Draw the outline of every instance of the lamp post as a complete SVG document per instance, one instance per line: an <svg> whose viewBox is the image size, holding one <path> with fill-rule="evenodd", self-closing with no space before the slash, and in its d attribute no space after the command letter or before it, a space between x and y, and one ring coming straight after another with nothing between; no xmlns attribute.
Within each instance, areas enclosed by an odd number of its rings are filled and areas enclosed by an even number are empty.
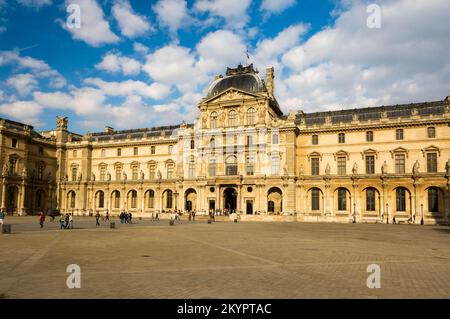
<svg viewBox="0 0 450 319"><path fill-rule="evenodd" d="M174 192L175 198L175 210L177 213L177 207L178 193L177 191Z"/></svg>
<svg viewBox="0 0 450 319"><path fill-rule="evenodd" d="M423 208L423 204L421 204L421 225L424 225L424 215Z"/></svg>

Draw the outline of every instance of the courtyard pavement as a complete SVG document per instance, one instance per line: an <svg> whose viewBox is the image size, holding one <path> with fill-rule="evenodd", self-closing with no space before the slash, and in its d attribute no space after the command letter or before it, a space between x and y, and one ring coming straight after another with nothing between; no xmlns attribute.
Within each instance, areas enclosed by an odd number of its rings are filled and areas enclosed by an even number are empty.
<svg viewBox="0 0 450 319"><path fill-rule="evenodd" d="M209 224L202 218L193 223L183 219L171 227L167 221L135 220L134 225L123 225L116 219L116 229L110 229L107 222L96 228L94 218L76 216L73 230L60 230L57 220L45 223L44 230L39 228L37 216L7 217L5 223L12 224L12 234L0 234L0 298L235 298L450 298L450 227L439 226L362 224L228 222L224 220ZM81 289L69 289L65 283L69 275L66 271L68 264L78 264L81 269ZM369 274L366 269L372 264L380 265L381 288L369 289L366 284Z"/></svg>

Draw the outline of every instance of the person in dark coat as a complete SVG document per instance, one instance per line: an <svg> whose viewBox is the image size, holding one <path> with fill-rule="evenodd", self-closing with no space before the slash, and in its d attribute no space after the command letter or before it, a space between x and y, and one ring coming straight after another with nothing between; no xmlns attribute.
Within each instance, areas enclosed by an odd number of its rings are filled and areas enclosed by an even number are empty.
<svg viewBox="0 0 450 319"><path fill-rule="evenodd" d="M44 212L41 212L39 216L39 221L41 229L42 228L44 227L45 216Z"/></svg>
<svg viewBox="0 0 450 319"><path fill-rule="evenodd" d="M96 216L95 214L96 220L96 227L100 226L99 220L101 216L100 215L98 211L97 212Z"/></svg>

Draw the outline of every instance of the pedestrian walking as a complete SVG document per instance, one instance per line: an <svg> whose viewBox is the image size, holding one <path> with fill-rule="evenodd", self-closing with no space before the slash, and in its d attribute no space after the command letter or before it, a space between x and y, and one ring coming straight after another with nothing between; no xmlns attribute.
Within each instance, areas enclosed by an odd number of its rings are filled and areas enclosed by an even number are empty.
<svg viewBox="0 0 450 319"><path fill-rule="evenodd" d="M106 214L106 221L109 221L109 213L107 209Z"/></svg>
<svg viewBox="0 0 450 319"><path fill-rule="evenodd" d="M100 226L100 224L99 220L101 216L99 212L97 210L97 214L95 215L96 219L96 227Z"/></svg>
<svg viewBox="0 0 450 319"><path fill-rule="evenodd" d="M69 225L69 214L67 213L65 214L64 223L65 221L64 228L67 229L68 229Z"/></svg>
<svg viewBox="0 0 450 319"><path fill-rule="evenodd" d="M66 228L65 227L65 218L63 214L61 214L59 219L60 225L60 229Z"/></svg>
<svg viewBox="0 0 450 319"><path fill-rule="evenodd" d="M129 216L129 223L132 224L132 214L130 211Z"/></svg>
<svg viewBox="0 0 450 319"><path fill-rule="evenodd" d="M44 227L45 216L44 212L41 212L39 216L39 221L41 229Z"/></svg>
<svg viewBox="0 0 450 319"><path fill-rule="evenodd" d="M194 209L192 212L192 221L194 221L195 223L195 218L196 212Z"/></svg>
<svg viewBox="0 0 450 319"><path fill-rule="evenodd" d="M71 214L69 214L69 228L72 229L73 229L73 215Z"/></svg>

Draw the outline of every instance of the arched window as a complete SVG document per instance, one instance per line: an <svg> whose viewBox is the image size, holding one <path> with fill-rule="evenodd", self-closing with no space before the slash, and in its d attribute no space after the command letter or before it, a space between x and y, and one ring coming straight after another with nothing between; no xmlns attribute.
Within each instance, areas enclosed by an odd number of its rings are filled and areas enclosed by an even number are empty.
<svg viewBox="0 0 450 319"><path fill-rule="evenodd" d="M402 212L406 211L406 190L403 188L397 188L396 191L396 209L398 212Z"/></svg>
<svg viewBox="0 0 450 319"><path fill-rule="evenodd" d="M236 126L237 123L236 119L237 121L237 115L236 111L232 110L228 113L228 126L231 127L232 127Z"/></svg>
<svg viewBox="0 0 450 319"><path fill-rule="evenodd" d="M132 209L136 209L137 207L137 192L136 190L132 190L131 193L131 201L130 205Z"/></svg>
<svg viewBox="0 0 450 319"><path fill-rule="evenodd" d="M154 208L154 206L155 192L152 190L151 189L148 193L148 208Z"/></svg>
<svg viewBox="0 0 450 319"><path fill-rule="evenodd" d="M247 121L248 125L254 125L256 121L256 110L253 108L249 108L247 111Z"/></svg>
<svg viewBox="0 0 450 319"><path fill-rule="evenodd" d="M375 205L375 189L371 188L368 188L366 191L366 211L368 211L372 212L376 210Z"/></svg>
<svg viewBox="0 0 450 319"><path fill-rule="evenodd" d="M311 191L311 209L314 211L319 211L320 209L320 190L317 188L313 188Z"/></svg>
<svg viewBox="0 0 450 319"><path fill-rule="evenodd" d="M338 210L341 211L346 211L347 209L347 190L343 188L339 188L338 191Z"/></svg>
<svg viewBox="0 0 450 319"><path fill-rule="evenodd" d="M69 208L75 208L76 204L76 193L74 191L70 191L68 196L69 204Z"/></svg>
<svg viewBox="0 0 450 319"><path fill-rule="evenodd" d="M431 212L439 212L439 191L437 188L433 187L428 189L428 211Z"/></svg>
<svg viewBox="0 0 450 319"><path fill-rule="evenodd" d="M120 192L118 191L114 191L113 194L113 199L114 207L115 209L119 209L120 207Z"/></svg>
<svg viewBox="0 0 450 319"><path fill-rule="evenodd" d="M237 175L238 171L237 162L237 157L233 155L229 156L228 156L226 160L226 175Z"/></svg>
<svg viewBox="0 0 450 319"><path fill-rule="evenodd" d="M217 128L217 121L218 117L217 112L216 113L215 111L210 114L210 128L214 128L213 129Z"/></svg>
<svg viewBox="0 0 450 319"><path fill-rule="evenodd" d="M167 190L166 199L166 208L168 208L168 209L172 208L173 196L173 192L171 190Z"/></svg>
<svg viewBox="0 0 450 319"><path fill-rule="evenodd" d="M99 191L98 193L97 191L97 198L98 208L104 208L104 193L103 191Z"/></svg>

